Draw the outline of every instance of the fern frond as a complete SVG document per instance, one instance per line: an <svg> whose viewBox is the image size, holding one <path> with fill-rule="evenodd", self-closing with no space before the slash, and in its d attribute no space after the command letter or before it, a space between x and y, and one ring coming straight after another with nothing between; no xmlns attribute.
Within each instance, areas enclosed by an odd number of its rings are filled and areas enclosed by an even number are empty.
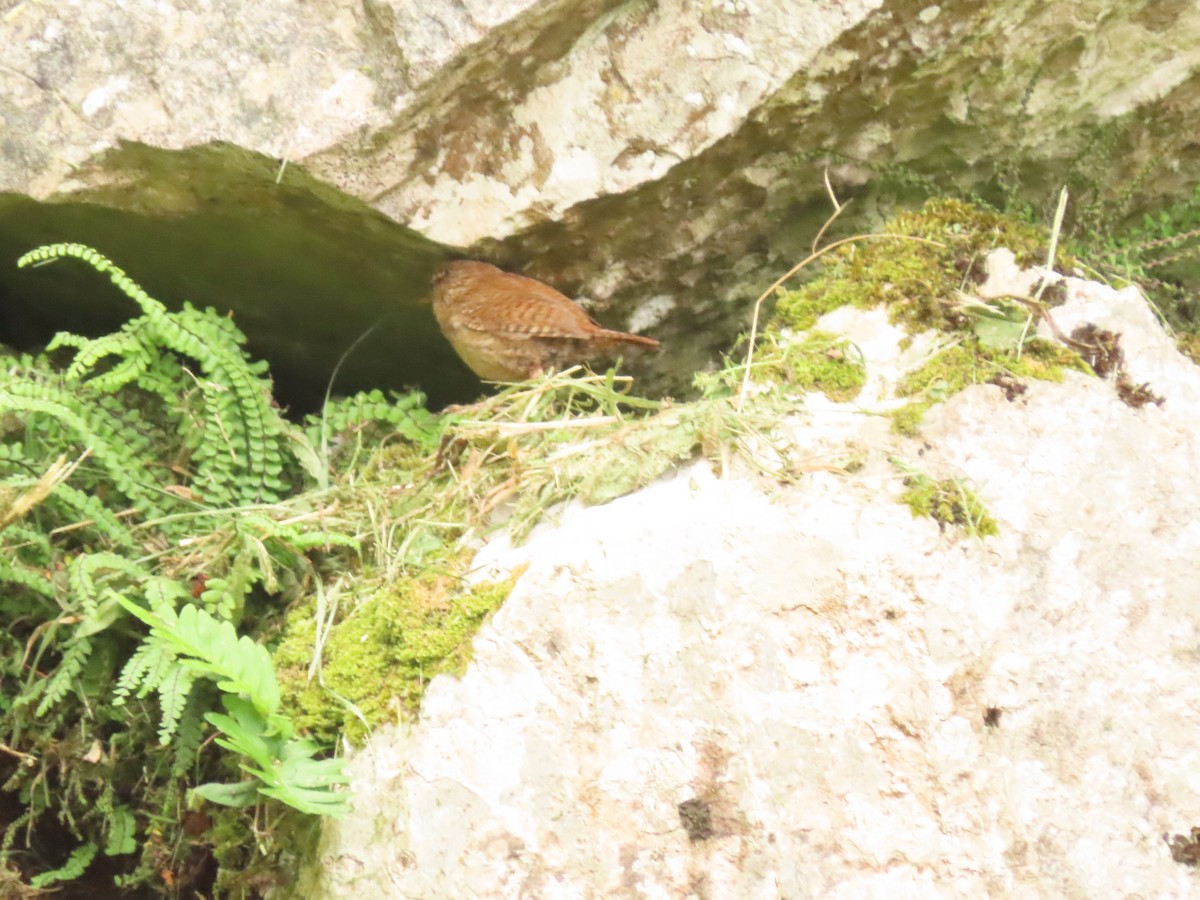
<svg viewBox="0 0 1200 900"><path fill-rule="evenodd" d="M78 350L84 348L91 342L91 339L69 332L58 332L45 347L46 351L51 352L63 348L74 348Z"/></svg>
<svg viewBox="0 0 1200 900"><path fill-rule="evenodd" d="M105 856L113 856L129 854L137 851L137 829L135 816L128 806L122 804L114 807L111 812L106 818L107 828L105 851Z"/></svg>
<svg viewBox="0 0 1200 900"><path fill-rule="evenodd" d="M157 612L163 609L174 610L178 602L187 599L190 595L188 590L180 583L172 579L159 576L154 576L146 581L144 591L145 596L152 610Z"/></svg>
<svg viewBox="0 0 1200 900"><path fill-rule="evenodd" d="M234 569L240 569L252 578L236 577L209 577L199 598L200 604L207 610L214 613L223 620L232 621L239 619L244 605L245 597L253 583L257 580L257 572L249 565L238 566L235 559Z"/></svg>
<svg viewBox="0 0 1200 900"><path fill-rule="evenodd" d="M56 595L56 590L52 581L44 575L33 569L17 562L8 560L0 557L0 582L6 582L19 585L48 599L53 600Z"/></svg>
<svg viewBox="0 0 1200 900"><path fill-rule="evenodd" d="M198 673L212 677L222 691L234 694L244 694L264 716L273 713L279 706L279 690L269 651L246 636L239 638L232 623L219 620L195 605L187 605L178 613L164 609L152 612L122 598L121 604L129 612L150 626L152 634L171 644L186 664Z"/></svg>
<svg viewBox="0 0 1200 900"><path fill-rule="evenodd" d="M80 443L90 449L94 458L103 465L108 476L118 490L136 504L152 505L154 489L134 476L134 472L141 474L143 468L130 466L130 460L146 450L146 439L128 434L114 434L114 429L102 422L87 418L79 401L67 392L49 385L39 384L32 381L15 380L0 388L0 412L33 413L49 416L60 422L72 432Z"/></svg>
<svg viewBox="0 0 1200 900"><path fill-rule="evenodd" d="M156 686L160 700L161 720L158 733L160 744L167 746L178 728L195 680L195 673L185 665L176 662Z"/></svg>
<svg viewBox="0 0 1200 900"><path fill-rule="evenodd" d="M212 677L226 694L222 699L229 715L209 712L204 718L223 732L217 744L249 759L253 765L242 761L241 768L262 781L258 788L246 785L203 785L195 791L213 801L234 805L252 802L256 791L313 814L338 815L346 809L347 799L330 788L345 783L341 759L313 760L318 747L310 741L293 739L291 720L277 714L279 694L272 661L266 649L246 637L238 637L231 623L218 620L197 606L185 606L177 615L172 611L152 612L123 599L122 606L150 626L153 638L170 644L179 653L179 662L197 674Z"/></svg>
<svg viewBox="0 0 1200 900"><path fill-rule="evenodd" d="M278 716L263 717L248 701L227 695L222 700L229 714L209 713L206 718L224 734L215 740L220 746L248 758L255 764L240 763L242 769L260 780L259 793L279 800L309 814L339 816L348 809L348 796L330 789L346 782L342 759L335 758L318 760L312 758L318 748L311 741L292 738L290 722ZM201 785L194 792L216 802L239 806L245 802L247 789L244 784L231 785Z"/></svg>
<svg viewBox="0 0 1200 900"><path fill-rule="evenodd" d="M21 829L30 827L34 812L30 809L26 809L13 819L4 830L3 837L0 841L0 863L7 865L10 852L18 834ZM7 790L11 789L7 782L3 787ZM16 774L21 774L19 768Z"/></svg>
<svg viewBox="0 0 1200 900"><path fill-rule="evenodd" d="M96 578L100 572L113 572L122 574L132 583L139 586L150 578L150 572L137 562L112 552L83 553L73 559L68 568L68 582L75 599L79 602L79 608L86 615L95 615L99 601L99 589Z"/></svg>
<svg viewBox="0 0 1200 900"><path fill-rule="evenodd" d="M80 341L76 335L60 332L47 346L47 352L66 346L73 346L78 351L64 375L69 382L82 382L101 360L108 356L117 356L120 361L133 360L134 368L146 368L150 356L136 336L126 330L94 339ZM95 377L89 381L89 387L107 392L113 392L131 381L136 375L122 379L111 378L111 372ZM107 378L107 383L97 384L98 380Z"/></svg>
<svg viewBox="0 0 1200 900"><path fill-rule="evenodd" d="M7 549L0 554L0 558L19 558L23 561L32 564L49 565L53 557L50 541L44 530L33 525L26 524L18 520L1 529L3 538L0 544ZM32 479L22 479L5 482L0 481L0 487L11 486L21 493L27 490Z"/></svg>
<svg viewBox="0 0 1200 900"><path fill-rule="evenodd" d="M35 249L18 260L18 267L66 256L78 258L109 277L141 309L144 316L127 324L120 335L80 347L73 372L80 373L105 356L116 354L127 360L93 380L109 391L135 380L148 380L148 384L173 407L177 405L164 390L160 372L147 376L163 349L196 360L204 376L196 381L203 397L202 436L185 440L194 453L195 475L194 488L209 504L223 506L276 501L289 486L282 476L285 466L282 436L286 429L281 414L272 406L265 364L248 362L242 349L244 337L234 324L209 310L199 311L187 303L179 313L171 313L110 260L89 247L77 244L55 244Z"/></svg>
<svg viewBox="0 0 1200 900"><path fill-rule="evenodd" d="M135 694L140 698L144 697L152 690L157 688L164 675L176 661L177 653L174 647L163 641L152 637L146 639L129 658L122 670L113 691L113 706L123 706L130 695Z"/></svg>
<svg viewBox="0 0 1200 900"><path fill-rule="evenodd" d="M99 272L108 274L114 285L135 302L147 313L156 307L160 310L164 309L160 303L152 298L120 268L105 256L94 249L85 245L74 243L57 243L38 247L21 256L17 262L17 268L23 268L65 256L79 259L87 263Z"/></svg>
<svg viewBox="0 0 1200 900"><path fill-rule="evenodd" d="M32 888L39 889L58 882L73 880L81 876L91 863L98 849L97 845L90 841L74 849L64 864L57 869L41 873L29 880Z"/></svg>
<svg viewBox="0 0 1200 900"><path fill-rule="evenodd" d="M66 645L60 663L46 683L41 699L35 711L35 717L40 718L54 706L58 704L74 685L92 650L92 643L87 637L74 639Z"/></svg>
<svg viewBox="0 0 1200 900"><path fill-rule="evenodd" d="M392 391L388 396L378 389L328 401L320 416L310 415L307 419L308 433L314 444L320 444L322 438L368 424L388 424L394 426L402 437L427 446L436 441L438 418L425 407L426 396L417 390L403 395Z"/></svg>
<svg viewBox="0 0 1200 900"><path fill-rule="evenodd" d="M170 771L172 779L182 779L188 776L195 768L200 748L204 741L206 720L204 716L213 704L213 692L205 681L193 685L177 723L174 737Z"/></svg>
<svg viewBox="0 0 1200 900"><path fill-rule="evenodd" d="M95 494L85 492L61 481L55 487L52 497L63 509L64 517L73 524L79 522L88 522L87 528L106 538L113 545L130 551L137 548L130 531Z"/></svg>

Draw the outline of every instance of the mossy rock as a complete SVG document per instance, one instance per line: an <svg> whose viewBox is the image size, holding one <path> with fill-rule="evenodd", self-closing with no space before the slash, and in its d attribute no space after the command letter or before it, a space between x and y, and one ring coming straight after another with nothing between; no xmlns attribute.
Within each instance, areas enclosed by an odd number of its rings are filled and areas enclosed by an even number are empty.
<svg viewBox="0 0 1200 900"><path fill-rule="evenodd" d="M836 249L826 256L822 273L798 289L781 292L775 309L775 324L803 331L812 327L820 316L842 306L870 307L888 304L893 321L906 324L912 330L960 330L968 324L947 300L966 284L983 279L983 259L990 250L1003 246L1014 252L1018 265L1027 266L1046 263L1050 236L1042 229L974 204L952 199L935 199L928 202L919 210L900 213L885 224L881 233ZM1060 259L1060 265L1073 265L1072 259Z"/></svg>
<svg viewBox="0 0 1200 900"><path fill-rule="evenodd" d="M437 576L427 573L417 577L405 577L376 591L353 607L331 628L321 648L320 678L309 679L308 670L315 651L318 628L315 599L291 611L283 638L275 655L282 695L296 725L316 739L332 744L343 733L353 742L362 742L371 727L416 716L426 686L437 673L462 674L471 658L472 639L488 615L500 607L509 594L513 581L478 585L465 593L452 590L457 580L447 575Z"/></svg>

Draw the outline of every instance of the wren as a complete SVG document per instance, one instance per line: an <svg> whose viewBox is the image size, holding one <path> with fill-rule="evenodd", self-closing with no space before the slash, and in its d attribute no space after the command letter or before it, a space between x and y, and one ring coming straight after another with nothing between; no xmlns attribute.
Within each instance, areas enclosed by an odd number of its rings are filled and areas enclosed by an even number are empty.
<svg viewBox="0 0 1200 900"><path fill-rule="evenodd" d="M433 309L440 328L459 356L481 379L506 382L519 381L608 355L624 345L658 348L660 343L652 338L604 328L587 315L577 304L551 286L527 277L503 271L493 265L476 261L453 261L442 266L433 277Z"/></svg>

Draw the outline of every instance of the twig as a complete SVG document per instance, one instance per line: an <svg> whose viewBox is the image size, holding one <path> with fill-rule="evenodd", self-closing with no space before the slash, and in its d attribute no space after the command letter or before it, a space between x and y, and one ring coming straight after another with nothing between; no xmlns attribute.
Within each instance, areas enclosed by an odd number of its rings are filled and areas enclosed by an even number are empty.
<svg viewBox="0 0 1200 900"><path fill-rule="evenodd" d="M815 253L825 232L841 213L848 204L848 200L846 204L839 203L832 186L829 177L828 166L824 171L824 183L831 202L834 208L834 212L826 221L819 230L811 246L811 252Z"/></svg>

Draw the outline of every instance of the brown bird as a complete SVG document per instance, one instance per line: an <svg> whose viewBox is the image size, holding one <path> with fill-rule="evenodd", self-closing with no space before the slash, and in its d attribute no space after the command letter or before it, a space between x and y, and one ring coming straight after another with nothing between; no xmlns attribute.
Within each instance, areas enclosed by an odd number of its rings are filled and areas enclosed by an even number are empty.
<svg viewBox="0 0 1200 900"><path fill-rule="evenodd" d="M483 380L518 381L537 376L546 370L564 368L608 354L622 344L657 348L660 343L652 338L606 329L588 316L576 303L548 285L520 275L505 272L492 265L476 261L455 261L442 266L433 277L433 309L441 330L463 361Z"/></svg>

